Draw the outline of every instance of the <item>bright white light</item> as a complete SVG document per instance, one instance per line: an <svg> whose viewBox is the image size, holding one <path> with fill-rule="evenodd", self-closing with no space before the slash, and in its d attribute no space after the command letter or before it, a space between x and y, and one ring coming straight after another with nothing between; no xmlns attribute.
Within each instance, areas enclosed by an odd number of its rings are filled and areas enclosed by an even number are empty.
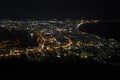
<svg viewBox="0 0 120 80"><path fill-rule="evenodd" d="M34 33L30 33L30 36L33 37L34 35Z"/></svg>

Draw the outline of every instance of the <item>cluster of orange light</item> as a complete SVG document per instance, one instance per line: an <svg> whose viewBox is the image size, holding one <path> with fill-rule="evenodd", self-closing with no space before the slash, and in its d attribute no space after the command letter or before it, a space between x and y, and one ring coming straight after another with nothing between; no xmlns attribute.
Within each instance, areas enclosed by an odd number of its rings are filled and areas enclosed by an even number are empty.
<svg viewBox="0 0 120 80"><path fill-rule="evenodd" d="M43 36L44 35L40 32L38 32L34 34L38 37L37 38L38 46L37 47L27 48L23 50L17 49L10 49L8 53L0 53L0 58L5 57L20 56L21 54L25 54L30 52L34 52L35 54L35 52L46 51L52 51L57 50L61 47L56 44L57 39L56 38L52 36L53 37L47 37L47 38ZM72 43L72 39L71 41L68 37L64 36L64 38L68 40L68 43L64 45L61 45L62 48L67 48L71 46L73 42ZM0 43L1 46L0 49L4 48L4 49L8 48L5 46L10 46L10 45L5 44L9 41L5 41L5 42L4 46L2 41L2 43ZM19 44L19 40L15 40L18 41L12 45L13 46L14 45L18 45ZM49 45L45 45L45 43L48 43L46 42L51 43ZM55 45L52 44L53 42L54 44ZM46 34L48 33L43 33Z"/></svg>

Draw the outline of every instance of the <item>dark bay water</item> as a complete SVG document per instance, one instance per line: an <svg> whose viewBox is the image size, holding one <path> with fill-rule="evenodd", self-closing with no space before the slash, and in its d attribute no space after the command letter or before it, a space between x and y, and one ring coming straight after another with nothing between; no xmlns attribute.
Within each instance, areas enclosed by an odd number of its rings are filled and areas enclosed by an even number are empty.
<svg viewBox="0 0 120 80"><path fill-rule="evenodd" d="M112 38L117 40L120 41L120 22L114 22L110 21L112 22L99 22L95 24L89 24L83 25L80 29L80 30L90 32L88 33L92 33L100 36L101 37L108 38L106 39Z"/></svg>

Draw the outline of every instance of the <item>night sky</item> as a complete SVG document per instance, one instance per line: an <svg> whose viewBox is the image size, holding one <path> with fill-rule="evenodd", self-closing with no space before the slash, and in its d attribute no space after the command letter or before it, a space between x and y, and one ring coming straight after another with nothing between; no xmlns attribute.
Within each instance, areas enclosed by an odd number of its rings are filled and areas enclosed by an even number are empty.
<svg viewBox="0 0 120 80"><path fill-rule="evenodd" d="M100 1L84 0L77 0L79 1L71 0L44 0L34 1L36 0L30 1L22 1L18 0L14 1L8 0L10 1L0 1L0 18L4 19L5 18L17 19L24 18L37 18L35 19L42 18L74 18L91 19L119 19L120 17L119 13L120 15L119 9L120 11L119 2L111 1Z"/></svg>

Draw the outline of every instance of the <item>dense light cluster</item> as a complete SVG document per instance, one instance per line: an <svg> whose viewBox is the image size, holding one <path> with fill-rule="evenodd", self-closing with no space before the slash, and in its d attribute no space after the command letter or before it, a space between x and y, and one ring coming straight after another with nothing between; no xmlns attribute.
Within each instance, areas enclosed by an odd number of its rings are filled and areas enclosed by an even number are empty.
<svg viewBox="0 0 120 80"><path fill-rule="evenodd" d="M88 59L89 58L106 63L111 64L120 64L120 62L118 59L120 56L120 43L113 39L107 39L109 40L100 37L96 35L81 31L80 32L78 28L79 28L84 24L96 23L99 21L95 20L91 20L69 21L53 21L50 20L46 21L0 21L0 33L3 33L0 36L1 37L5 35L9 36L8 37L4 37L0 39L0 58L2 59L4 58L21 57L21 55L25 56L25 58L28 58L32 60L39 61L49 58L60 58L64 59L69 56L75 56L75 57Z"/></svg>

